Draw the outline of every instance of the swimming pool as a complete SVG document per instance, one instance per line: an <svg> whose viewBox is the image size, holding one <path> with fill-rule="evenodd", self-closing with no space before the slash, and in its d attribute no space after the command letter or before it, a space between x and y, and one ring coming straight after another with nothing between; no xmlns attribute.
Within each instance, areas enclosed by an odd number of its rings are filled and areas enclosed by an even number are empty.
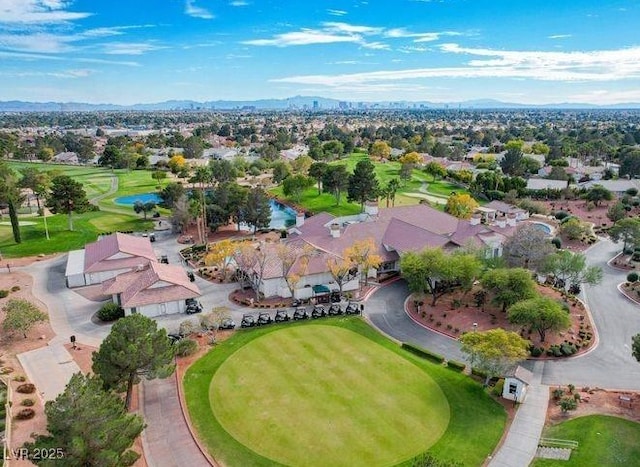
<svg viewBox="0 0 640 467"><path fill-rule="evenodd" d="M144 203L151 202L158 204L162 201L162 199L159 194L154 192L155 193L143 193L121 197L114 199L115 203L125 205L134 205L135 201L140 201Z"/></svg>
<svg viewBox="0 0 640 467"><path fill-rule="evenodd" d="M553 228L549 225L545 223L539 222L531 222L531 223L534 227L535 228L541 231L550 236L553 235Z"/></svg>

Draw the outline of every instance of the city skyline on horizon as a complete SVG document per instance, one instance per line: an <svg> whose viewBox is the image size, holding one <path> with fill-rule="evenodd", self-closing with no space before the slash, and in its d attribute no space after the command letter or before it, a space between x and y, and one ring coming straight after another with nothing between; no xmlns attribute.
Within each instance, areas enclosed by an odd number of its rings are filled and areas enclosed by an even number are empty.
<svg viewBox="0 0 640 467"><path fill-rule="evenodd" d="M0 0L0 100L106 103L124 105L180 100L194 101L284 99L294 96L316 96L352 102L402 101L439 103L486 99L525 104L587 103L600 105L640 102L640 37L636 24L640 16L640 3L629 0L552 2L547 0L519 6L507 1L464 0L334 1L319 5L289 1L231 0L222 3L209 0L170 0L159 9L151 0L116 1L109 4L84 0Z"/></svg>

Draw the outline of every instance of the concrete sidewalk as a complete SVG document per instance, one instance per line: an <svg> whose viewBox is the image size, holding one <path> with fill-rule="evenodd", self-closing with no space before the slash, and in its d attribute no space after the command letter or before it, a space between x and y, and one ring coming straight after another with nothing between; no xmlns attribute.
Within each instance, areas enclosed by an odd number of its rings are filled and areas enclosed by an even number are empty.
<svg viewBox="0 0 640 467"><path fill-rule="evenodd" d="M534 459L545 422L548 403L549 386L541 384L544 362L540 361L534 363L533 380L527 391L525 399L518 409L504 442L488 465L492 467L527 467Z"/></svg>
<svg viewBox="0 0 640 467"><path fill-rule="evenodd" d="M142 387L140 405L143 417L147 425L143 433L143 444L146 460L150 467L171 467L186 466L203 467L212 465L202 453L193 438L187 426L179 399L177 388L177 375L175 374L165 379L146 380L141 383Z"/></svg>
<svg viewBox="0 0 640 467"><path fill-rule="evenodd" d="M72 375L80 371L80 369L66 348L61 344L50 344L50 345L16 355L29 379L34 383L40 392L40 395L45 402L56 398L59 394L63 392Z"/></svg>

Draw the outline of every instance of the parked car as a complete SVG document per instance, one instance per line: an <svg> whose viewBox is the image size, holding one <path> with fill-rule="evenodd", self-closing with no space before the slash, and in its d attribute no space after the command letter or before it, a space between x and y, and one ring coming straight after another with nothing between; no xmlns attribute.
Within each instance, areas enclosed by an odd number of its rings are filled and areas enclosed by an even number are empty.
<svg viewBox="0 0 640 467"><path fill-rule="evenodd" d="M311 313L311 317L315 319L316 318L318 318L326 316L327 314L325 307L322 305L315 305Z"/></svg>
<svg viewBox="0 0 640 467"><path fill-rule="evenodd" d="M277 310L274 319L275 323L288 321L291 319L287 312L284 310Z"/></svg>
<svg viewBox="0 0 640 467"><path fill-rule="evenodd" d="M254 315L246 314L244 314L242 318L241 325L242 329L243 328L253 327L257 325L256 320Z"/></svg>
<svg viewBox="0 0 640 467"><path fill-rule="evenodd" d="M203 311L203 308L199 301L195 299L186 299L186 307L185 312L188 314L192 314L199 313Z"/></svg>
<svg viewBox="0 0 640 467"><path fill-rule="evenodd" d="M343 314L343 312L342 308L339 303L333 303L328 309L328 315L339 315Z"/></svg>
<svg viewBox="0 0 640 467"><path fill-rule="evenodd" d="M353 302L349 302L345 310L346 315L347 314L359 314L360 312L360 305L357 303Z"/></svg>
<svg viewBox="0 0 640 467"><path fill-rule="evenodd" d="M257 319L257 325L264 325L269 324L273 322L272 318L268 312L260 312Z"/></svg>
<svg viewBox="0 0 640 467"><path fill-rule="evenodd" d="M231 318L227 318L222 321L218 327L218 330L230 330L235 329L236 325L236 324Z"/></svg>
<svg viewBox="0 0 640 467"><path fill-rule="evenodd" d="M310 315L308 311L307 311L305 307L299 307L295 309L293 316L293 320L300 320L309 319Z"/></svg>

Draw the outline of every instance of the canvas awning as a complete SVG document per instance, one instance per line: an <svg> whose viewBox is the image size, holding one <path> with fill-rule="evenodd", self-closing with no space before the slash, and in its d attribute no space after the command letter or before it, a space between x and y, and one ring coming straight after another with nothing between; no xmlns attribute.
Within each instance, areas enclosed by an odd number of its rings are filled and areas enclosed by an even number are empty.
<svg viewBox="0 0 640 467"><path fill-rule="evenodd" d="M324 294L328 294L330 293L330 289L326 286L322 285L314 285L312 288L314 294L317 295Z"/></svg>

